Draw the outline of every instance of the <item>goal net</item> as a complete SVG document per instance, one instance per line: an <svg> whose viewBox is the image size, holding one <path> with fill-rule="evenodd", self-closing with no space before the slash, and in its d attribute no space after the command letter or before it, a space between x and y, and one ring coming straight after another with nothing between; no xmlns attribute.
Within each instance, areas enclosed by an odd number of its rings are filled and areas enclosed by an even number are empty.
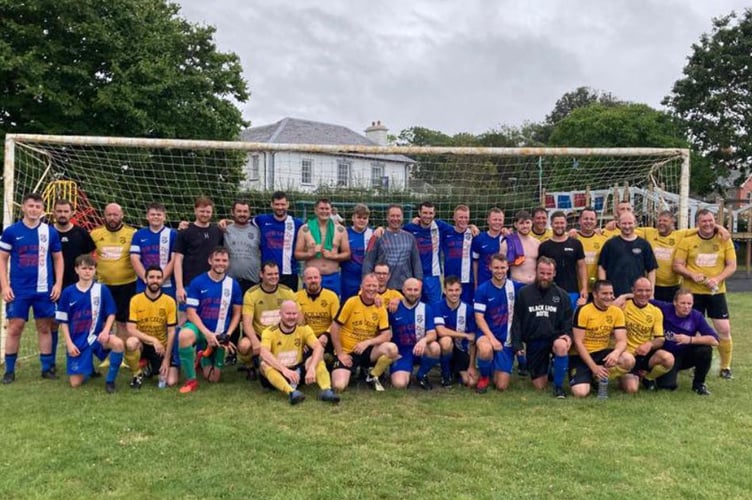
<svg viewBox="0 0 752 500"><path fill-rule="evenodd" d="M630 199L641 224L650 224L660 210L670 209L679 213L680 226L686 225L689 178L688 151L677 149L471 148L395 147L351 145L254 143L97 137L7 135L5 145L3 227L20 219L20 202L25 192L42 192L48 214L57 198L69 199L75 208L74 223L90 229L101 224L104 206L111 201L123 206L126 224L144 226L145 206L157 200L167 206L169 225L193 218L193 203L199 195L213 198L217 218L229 217L231 205L236 198L248 199L255 214L268 211L272 191L286 191L294 216L310 218L315 200L327 197L347 223L354 204L364 203L371 208L372 225L383 225L387 206L396 202L404 207L406 221L415 216L421 201L432 201L438 217L451 222L454 207L462 203L471 209L471 222L483 229L489 207L503 208L510 226L517 211L543 206L550 213L558 209L574 217L585 205L594 207L603 221L612 219L618 200ZM23 336L21 356L36 352L36 335L29 331Z"/></svg>

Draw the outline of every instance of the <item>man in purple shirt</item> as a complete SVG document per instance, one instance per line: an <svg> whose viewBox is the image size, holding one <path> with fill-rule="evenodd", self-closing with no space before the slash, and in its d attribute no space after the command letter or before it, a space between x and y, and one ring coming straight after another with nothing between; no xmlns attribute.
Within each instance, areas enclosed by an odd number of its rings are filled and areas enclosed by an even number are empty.
<svg viewBox="0 0 752 500"><path fill-rule="evenodd" d="M673 303L658 301L650 301L663 311L665 343L662 348L675 356L675 363L671 371L660 377L656 381L659 388L663 389L674 390L678 387L677 380L678 371L693 368L694 372L692 390L702 396L711 395L704 382L711 366L712 356L712 348L718 345L718 334L709 326L702 313L693 309L693 295L688 289L680 289L675 294Z"/></svg>

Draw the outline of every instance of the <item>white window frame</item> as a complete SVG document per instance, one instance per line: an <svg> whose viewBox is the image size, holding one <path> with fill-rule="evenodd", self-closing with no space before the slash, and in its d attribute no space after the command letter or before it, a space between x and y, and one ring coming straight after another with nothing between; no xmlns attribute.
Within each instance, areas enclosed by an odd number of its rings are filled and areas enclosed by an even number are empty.
<svg viewBox="0 0 752 500"><path fill-rule="evenodd" d="M259 180L260 174L260 154L252 154L251 157L249 172L249 180L254 181Z"/></svg>
<svg viewBox="0 0 752 500"><path fill-rule="evenodd" d="M312 159L305 158L301 160L301 184L308 185L312 185L314 176L314 163ZM306 180L305 175L305 171L306 165L308 168L308 180Z"/></svg>
<svg viewBox="0 0 752 500"><path fill-rule="evenodd" d="M376 189L382 188L382 179L385 174L385 163L375 162L371 164L371 188ZM379 171L379 176L374 174Z"/></svg>
<svg viewBox="0 0 752 500"><path fill-rule="evenodd" d="M336 187L344 187L348 188L351 187L352 175L352 162L347 160L337 160L336 183ZM343 167L346 168L346 179L343 181L342 179Z"/></svg>

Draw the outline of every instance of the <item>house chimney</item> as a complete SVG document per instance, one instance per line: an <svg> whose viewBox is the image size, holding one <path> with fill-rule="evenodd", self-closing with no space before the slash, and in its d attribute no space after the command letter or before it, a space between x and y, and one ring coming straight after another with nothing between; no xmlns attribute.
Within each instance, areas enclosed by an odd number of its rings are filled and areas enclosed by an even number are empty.
<svg viewBox="0 0 752 500"><path fill-rule="evenodd" d="M370 123L372 124L369 127L365 129L365 134L368 139L380 146L387 146L387 136L388 128L379 121Z"/></svg>

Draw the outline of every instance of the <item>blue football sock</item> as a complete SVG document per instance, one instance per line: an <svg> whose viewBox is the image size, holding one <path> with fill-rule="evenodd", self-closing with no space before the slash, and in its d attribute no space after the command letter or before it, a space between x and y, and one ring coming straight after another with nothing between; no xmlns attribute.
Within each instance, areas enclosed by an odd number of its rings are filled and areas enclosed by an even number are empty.
<svg viewBox="0 0 752 500"><path fill-rule="evenodd" d="M520 367L526 367L527 363L527 360L525 355L517 355L517 360L519 368Z"/></svg>
<svg viewBox="0 0 752 500"><path fill-rule="evenodd" d="M17 353L11 354L7 354L6 352L5 357L5 369L7 373L13 373L15 372L15 368L17 357Z"/></svg>
<svg viewBox="0 0 752 500"><path fill-rule="evenodd" d="M485 377L490 377L492 369L492 360L485 360L478 357L477 362L478 369L480 376Z"/></svg>
<svg viewBox="0 0 752 500"><path fill-rule="evenodd" d="M58 343L59 335L58 329L56 328L51 331L51 340L52 344L51 351L53 358L52 366L56 364L55 361Z"/></svg>
<svg viewBox="0 0 752 500"><path fill-rule="evenodd" d="M439 363L439 358L433 358L425 355L421 357L420 366L417 375L418 378L421 378L427 375L434 366Z"/></svg>
<svg viewBox="0 0 752 500"><path fill-rule="evenodd" d="M106 383L111 383L115 381L117 377L120 366L123 360L124 354L123 352L114 352L114 351L110 353L110 364L106 378Z"/></svg>
<svg viewBox="0 0 752 500"><path fill-rule="evenodd" d="M42 354L40 353L39 357L41 365L42 372L48 371L54 363L54 354Z"/></svg>
<svg viewBox="0 0 752 500"><path fill-rule="evenodd" d="M450 364L452 355L451 354L442 354L440 358L441 369L442 377L445 378L451 378L451 369Z"/></svg>
<svg viewBox="0 0 752 500"><path fill-rule="evenodd" d="M555 387L562 387L564 382L565 377L568 369L568 358L567 354L562 356L555 356L553 366L553 382Z"/></svg>

